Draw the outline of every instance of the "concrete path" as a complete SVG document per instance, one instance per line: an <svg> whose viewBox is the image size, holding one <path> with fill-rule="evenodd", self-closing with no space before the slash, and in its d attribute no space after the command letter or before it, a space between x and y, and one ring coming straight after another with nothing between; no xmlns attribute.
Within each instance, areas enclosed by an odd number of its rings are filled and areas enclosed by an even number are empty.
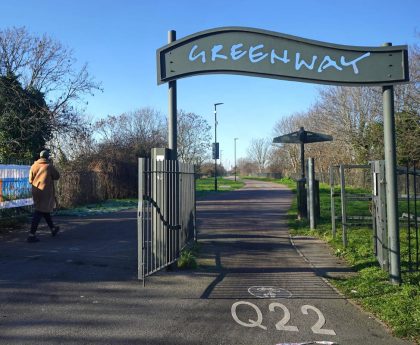
<svg viewBox="0 0 420 345"><path fill-rule="evenodd" d="M292 196L288 190L270 183L249 182L242 190L211 195L198 202L202 269L188 272L176 271L160 273L147 279L145 288L137 281L136 234L136 211L127 211L84 219L71 219L57 218L63 230L55 239L40 231L41 242L34 244L25 243L26 231L0 236L0 344L165 344L270 345L322 341L326 344L410 344L393 337L376 321L356 308L331 288L321 276L352 273L326 251L324 246L313 239L296 238L293 245L288 233L286 215Z"/></svg>

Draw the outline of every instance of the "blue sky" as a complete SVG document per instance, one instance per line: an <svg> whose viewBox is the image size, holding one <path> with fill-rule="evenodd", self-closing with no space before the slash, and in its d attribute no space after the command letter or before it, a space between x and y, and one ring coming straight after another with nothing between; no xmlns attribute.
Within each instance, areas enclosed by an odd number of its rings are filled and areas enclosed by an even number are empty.
<svg viewBox="0 0 420 345"><path fill-rule="evenodd" d="M386 42L391 42L395 45L420 43L414 32L420 32L420 0L356 0L352 1L308 0L285 1L281 0L230 0L194 1L180 0L172 1L84 0L62 1L40 0L12 1L0 0L0 28L15 26L26 26L29 31L39 35L46 33L74 50L74 54L80 63L88 62L91 74L103 84L104 92L87 99L89 103L85 111L96 119L111 114L116 114L148 106L167 114L167 85L156 85L156 50L167 43L167 31L176 30L178 39L202 30L224 26L242 26L258 28L321 41L346 45L379 46ZM178 108L202 115L214 126L213 103L224 102L218 109L218 139L221 147L223 164L228 167L233 164L234 138L238 136L237 157L244 157L251 138L273 137L272 129L276 121L293 113L307 110L315 102L319 85L232 75L209 75L178 80Z"/></svg>

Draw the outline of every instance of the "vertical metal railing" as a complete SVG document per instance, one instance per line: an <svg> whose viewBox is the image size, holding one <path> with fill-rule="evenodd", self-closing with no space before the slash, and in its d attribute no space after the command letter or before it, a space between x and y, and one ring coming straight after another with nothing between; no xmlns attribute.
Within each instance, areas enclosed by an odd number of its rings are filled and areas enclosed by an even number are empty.
<svg viewBox="0 0 420 345"><path fill-rule="evenodd" d="M417 196L419 192L419 182L418 177L419 173L414 164L411 169L408 163L406 167L398 167L399 179L398 177L399 197L400 206L403 210L399 219L401 231L402 231L401 240L403 246L401 256L403 269L401 270L411 272L419 270L419 238L418 213Z"/></svg>
<svg viewBox="0 0 420 345"><path fill-rule="evenodd" d="M336 197L335 191L334 174L334 170L333 166L330 166L329 169L330 192L330 196L331 200L330 204L331 212L331 219L332 235L335 240L336 237L336 225L335 206L335 195Z"/></svg>
<svg viewBox="0 0 420 345"><path fill-rule="evenodd" d="M194 166L173 160L153 161L142 158L139 161L139 189L138 218L138 278L144 281L146 277L174 263L179 257L181 250L191 241L195 239L195 181Z"/></svg>
<svg viewBox="0 0 420 345"><path fill-rule="evenodd" d="M347 200L346 195L345 184L345 180L344 165L340 165L340 179L341 197L341 201L342 221L341 219L342 225L342 237L343 245L346 249L347 245L347 215L346 210L347 212L346 206Z"/></svg>
<svg viewBox="0 0 420 345"><path fill-rule="evenodd" d="M417 181L417 176L416 165L414 164L413 170L413 174L414 194L414 222L416 234L415 232L416 253L416 270L419 270L419 266L420 262L419 257L419 230L418 223L417 202L417 192L418 188Z"/></svg>
<svg viewBox="0 0 420 345"><path fill-rule="evenodd" d="M408 253L408 267L409 271L412 271L412 263L411 232L411 218L410 197L410 178L409 169L409 165L407 162L406 171L406 189L407 207L407 211L408 215L407 220L407 233Z"/></svg>

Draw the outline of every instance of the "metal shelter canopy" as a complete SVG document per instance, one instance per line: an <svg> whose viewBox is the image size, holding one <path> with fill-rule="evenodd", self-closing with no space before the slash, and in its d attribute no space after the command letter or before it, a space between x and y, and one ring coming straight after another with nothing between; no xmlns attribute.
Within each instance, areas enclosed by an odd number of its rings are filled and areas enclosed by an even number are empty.
<svg viewBox="0 0 420 345"><path fill-rule="evenodd" d="M321 142L328 141L333 141L333 136L304 130L304 127L300 127L298 131L294 132L284 135L273 138L273 143L292 143L301 144L301 178L303 179L305 178L304 149L304 144L309 143Z"/></svg>

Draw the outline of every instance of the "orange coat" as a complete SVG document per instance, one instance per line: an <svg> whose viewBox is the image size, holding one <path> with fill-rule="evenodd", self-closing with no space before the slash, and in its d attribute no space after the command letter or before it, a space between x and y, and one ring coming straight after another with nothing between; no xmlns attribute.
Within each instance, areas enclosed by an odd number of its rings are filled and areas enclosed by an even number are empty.
<svg viewBox="0 0 420 345"><path fill-rule="evenodd" d="M54 167L47 159L42 158L34 162L34 163L31 167L29 177L29 182L32 186L32 194L34 202L35 209L38 211L48 213L52 212L55 205L54 180L58 180L60 176L58 171Z"/></svg>

